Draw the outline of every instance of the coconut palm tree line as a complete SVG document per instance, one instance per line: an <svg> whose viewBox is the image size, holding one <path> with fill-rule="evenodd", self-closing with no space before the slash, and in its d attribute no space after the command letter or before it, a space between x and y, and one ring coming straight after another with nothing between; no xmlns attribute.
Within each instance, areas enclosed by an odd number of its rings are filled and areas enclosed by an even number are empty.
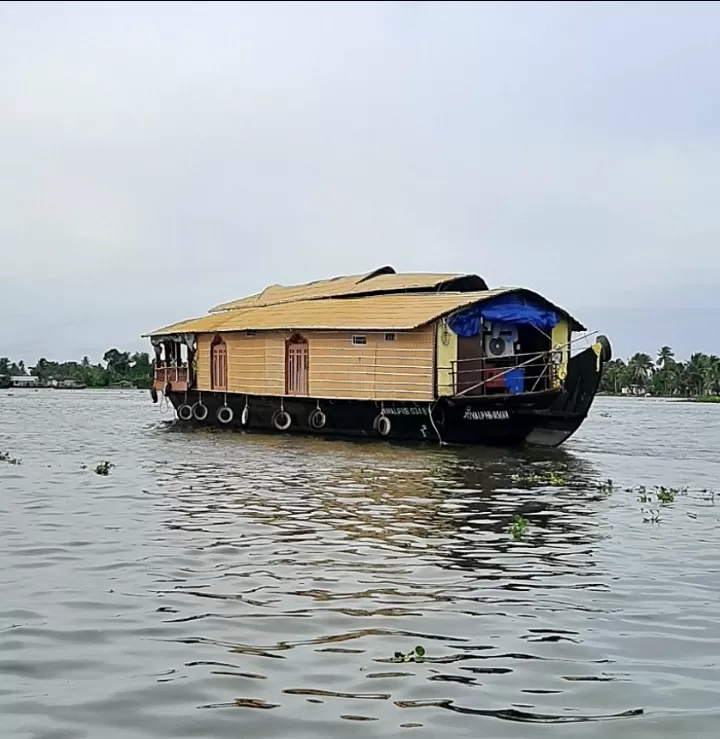
<svg viewBox="0 0 720 739"><path fill-rule="evenodd" d="M72 380L90 387L107 387L115 383L125 381L139 388L149 388L152 383L153 364L148 352L122 352L113 347L103 354L103 363L93 364L86 355L81 361L70 361L60 362L49 360L44 357L39 359L34 366L28 368L22 360L16 362L7 357L0 356L0 387L4 386L3 377L9 382L9 377L30 375L37 377L41 385L51 380Z"/></svg>
<svg viewBox="0 0 720 739"><path fill-rule="evenodd" d="M601 383L601 391L608 393L621 393L625 387L631 392L649 393L660 396L713 396L720 395L720 357L699 352L692 354L686 362L677 361L671 347L663 346L658 351L655 360L647 353L636 353L627 362L622 359L612 360L606 364Z"/></svg>

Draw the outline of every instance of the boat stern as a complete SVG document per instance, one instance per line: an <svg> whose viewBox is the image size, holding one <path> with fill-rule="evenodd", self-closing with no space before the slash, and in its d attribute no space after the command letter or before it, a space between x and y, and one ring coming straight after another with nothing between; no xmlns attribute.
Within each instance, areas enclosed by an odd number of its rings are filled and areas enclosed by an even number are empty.
<svg viewBox="0 0 720 739"><path fill-rule="evenodd" d="M556 447L563 443L579 428L586 418L599 388L604 366L612 357L610 341L604 336L599 336L594 344L576 355L569 360L563 390L547 410L536 412L537 423L524 439L529 445L548 447Z"/></svg>

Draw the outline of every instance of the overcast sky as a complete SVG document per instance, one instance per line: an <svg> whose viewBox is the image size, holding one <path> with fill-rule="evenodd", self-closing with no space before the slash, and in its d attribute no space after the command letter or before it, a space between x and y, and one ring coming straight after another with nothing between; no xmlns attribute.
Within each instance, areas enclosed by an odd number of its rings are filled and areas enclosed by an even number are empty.
<svg viewBox="0 0 720 739"><path fill-rule="evenodd" d="M491 286L514 284L536 289L612 339L616 354L654 350L666 342L681 356L696 350L720 354L720 336L714 324L720 310L720 7L717 3L388 3L0 2L0 354L34 363L36 359L100 358L107 348L144 349L140 334L276 283L294 283L392 265L399 271L466 271L480 273Z"/></svg>

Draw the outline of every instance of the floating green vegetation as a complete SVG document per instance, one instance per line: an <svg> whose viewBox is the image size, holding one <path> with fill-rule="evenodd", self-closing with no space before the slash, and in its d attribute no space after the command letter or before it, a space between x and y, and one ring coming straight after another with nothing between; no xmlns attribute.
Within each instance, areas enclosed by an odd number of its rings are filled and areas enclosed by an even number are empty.
<svg viewBox="0 0 720 739"><path fill-rule="evenodd" d="M0 462L5 462L9 464L18 465L22 464L22 460L18 458L14 457L8 452L0 451Z"/></svg>
<svg viewBox="0 0 720 739"><path fill-rule="evenodd" d="M665 504L674 503L676 495L678 491L673 488L666 488L662 486L656 488L656 495L659 503Z"/></svg>
<svg viewBox="0 0 720 739"><path fill-rule="evenodd" d="M655 485L651 487L644 485L636 485L631 487L617 487L628 493L633 493L637 495L637 500L641 505L640 509L644 522L656 524L661 522L660 511L677 502L679 498L688 497L688 503L702 501L711 505L715 505L715 491L706 488L700 489L692 489L688 486ZM697 520L697 514L685 510L686 516ZM608 483L600 484L600 489L607 488Z"/></svg>
<svg viewBox="0 0 720 739"><path fill-rule="evenodd" d="M421 663L424 661L425 651L424 647L418 644L414 649L407 653L403 653L399 651L396 651L391 661L396 662L412 662Z"/></svg>
<svg viewBox="0 0 720 739"><path fill-rule="evenodd" d="M614 488L612 479L608 478L608 479L598 484L598 491L603 494L608 494L613 492Z"/></svg>
<svg viewBox="0 0 720 739"><path fill-rule="evenodd" d="M523 474L513 474L511 477L512 480L522 482L528 484L547 485L557 487L561 487L568 484L568 479L557 471L552 470L546 472Z"/></svg>
<svg viewBox="0 0 720 739"><path fill-rule="evenodd" d="M634 488L628 488L627 491L636 491L638 496L638 501L642 503L649 503L653 501L653 493L660 504L672 504L677 496L688 496L688 487L683 487L679 488L662 486L654 486L651 492L646 486L639 485Z"/></svg>
<svg viewBox="0 0 720 739"><path fill-rule="evenodd" d="M520 540L523 536L529 524L529 521L517 513L513 519L509 529L510 533L516 541Z"/></svg>
<svg viewBox="0 0 720 739"><path fill-rule="evenodd" d="M110 471L115 465L107 461L103 461L96 466L95 470L96 474L105 476L109 475Z"/></svg>

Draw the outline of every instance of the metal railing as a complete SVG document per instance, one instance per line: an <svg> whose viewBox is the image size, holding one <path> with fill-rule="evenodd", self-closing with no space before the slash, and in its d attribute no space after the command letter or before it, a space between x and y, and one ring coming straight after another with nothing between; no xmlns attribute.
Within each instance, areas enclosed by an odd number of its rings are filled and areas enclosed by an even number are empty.
<svg viewBox="0 0 720 739"><path fill-rule="evenodd" d="M187 364L177 366L156 366L154 372L154 379L156 383L164 385L168 383L172 385L176 383L187 383L189 377Z"/></svg>
<svg viewBox="0 0 720 739"><path fill-rule="evenodd" d="M438 368L451 372L451 397L465 397L470 394L483 395L488 383L504 377L513 370L522 368L524 376L523 393L545 390L559 385L562 378L560 370L569 359L572 345L587 340L598 332L593 330L562 344L555 345L552 349L541 352L519 353L505 360L513 363L503 367L492 364L488 367L485 363L487 359L480 356L451 362L449 367ZM481 363L477 369L462 369L464 375L492 370L492 376L480 380L458 391L459 372L457 366L463 362ZM440 385L448 390L448 383ZM489 360L494 363L501 360Z"/></svg>
<svg viewBox="0 0 720 739"><path fill-rule="evenodd" d="M556 383L558 370L562 360L562 353L560 349L548 351L519 353L503 359L490 359L480 356L451 361L449 367L440 368L450 372L451 382L440 386L451 390L452 397L459 397L498 394L516 394L542 391L551 388ZM506 384L507 375L517 370L521 370L521 386L513 391Z"/></svg>

